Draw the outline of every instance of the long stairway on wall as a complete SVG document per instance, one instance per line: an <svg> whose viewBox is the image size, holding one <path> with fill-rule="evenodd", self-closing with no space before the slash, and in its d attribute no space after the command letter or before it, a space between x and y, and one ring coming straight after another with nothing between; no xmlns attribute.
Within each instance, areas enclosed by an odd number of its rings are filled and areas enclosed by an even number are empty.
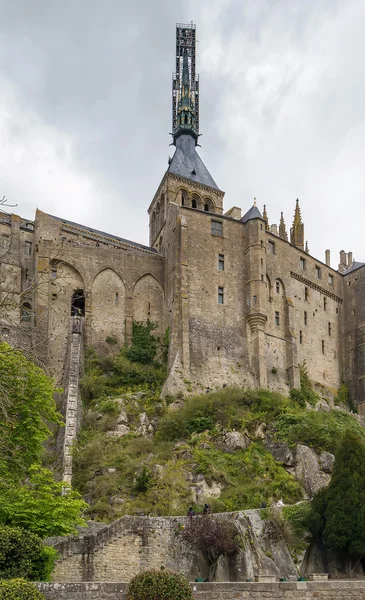
<svg viewBox="0 0 365 600"><path fill-rule="evenodd" d="M71 323L69 361L69 367L65 416L65 425L63 449L63 473L62 480L71 486L72 480L72 461L73 463L72 449L77 436L80 411L81 407L80 402L80 398L79 383L80 375L83 371L83 325L84 319L80 316L75 316L71 317Z"/></svg>

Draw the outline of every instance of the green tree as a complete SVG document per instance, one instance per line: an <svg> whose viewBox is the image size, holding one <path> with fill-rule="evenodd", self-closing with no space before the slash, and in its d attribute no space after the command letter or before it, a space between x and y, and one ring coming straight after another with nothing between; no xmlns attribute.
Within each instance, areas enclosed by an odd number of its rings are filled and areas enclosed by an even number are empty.
<svg viewBox="0 0 365 600"><path fill-rule="evenodd" d="M75 531L75 525L84 523L80 515L87 506L78 493L71 490L64 494L65 489L62 482L56 482L49 470L42 468L43 444L51 434L50 425L61 424L62 420L54 400L55 389L52 379L47 376L43 370L32 363L20 352L15 350L5 343L0 343L0 524L20 526L42 537L53 535L65 535Z"/></svg>
<svg viewBox="0 0 365 600"><path fill-rule="evenodd" d="M312 532L323 540L325 547L340 552L344 559L346 564L348 574L350 577L365 554L365 444L362 437L351 431L346 431L338 449L332 478L328 488L319 492L313 500L312 511L310 516L309 525Z"/></svg>
<svg viewBox="0 0 365 600"><path fill-rule="evenodd" d="M88 507L78 492L70 489L65 493L63 482L56 482L49 470L36 466L29 468L29 475L23 484L11 481L3 481L0 485L0 522L9 525L17 525L38 535L42 538L50 536L65 535L76 532L75 526L86 524L80 515Z"/></svg>
<svg viewBox="0 0 365 600"><path fill-rule="evenodd" d="M53 396L55 389L52 380L45 374L43 370L32 363L20 352L13 349L6 343L0 343L0 475L9 478L23 477L31 465L39 462L43 445L50 433L49 424L62 423Z"/></svg>
<svg viewBox="0 0 365 600"><path fill-rule="evenodd" d="M151 363L155 358L157 350L157 338L151 333L156 329L157 325L150 321L145 322L147 323L133 321L132 332L132 345L126 351L126 355L131 361L143 364Z"/></svg>
<svg viewBox="0 0 365 600"><path fill-rule="evenodd" d="M57 551L51 547L45 546L40 538L36 535L19 527L11 527L0 525L0 580L7 579L22 578L34 581L48 581L52 572L57 555Z"/></svg>

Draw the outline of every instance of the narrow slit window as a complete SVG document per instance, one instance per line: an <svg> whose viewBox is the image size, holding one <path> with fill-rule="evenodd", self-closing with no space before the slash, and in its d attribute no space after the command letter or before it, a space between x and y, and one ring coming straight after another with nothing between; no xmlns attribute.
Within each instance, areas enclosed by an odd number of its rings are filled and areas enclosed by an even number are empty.
<svg viewBox="0 0 365 600"><path fill-rule="evenodd" d="M299 339L301 346L303 342L303 333L304 332L300 331Z"/></svg>
<svg viewBox="0 0 365 600"><path fill-rule="evenodd" d="M224 288L222 287L218 287L218 304L224 304Z"/></svg>
<svg viewBox="0 0 365 600"><path fill-rule="evenodd" d="M325 343L323 339L322 342L322 353L325 354Z"/></svg>
<svg viewBox="0 0 365 600"><path fill-rule="evenodd" d="M279 295L280 291L280 282L278 281L276 281L276 293L278 293Z"/></svg>
<svg viewBox="0 0 365 600"><path fill-rule="evenodd" d="M119 298L119 294L117 291L115 294L115 298L116 304L118 302Z"/></svg>
<svg viewBox="0 0 365 600"><path fill-rule="evenodd" d="M306 327L307 323L307 318L308 316L306 311L304 311L304 324Z"/></svg>
<svg viewBox="0 0 365 600"><path fill-rule="evenodd" d="M305 287L305 301L308 301L309 297L309 291L308 287Z"/></svg>
<svg viewBox="0 0 365 600"><path fill-rule="evenodd" d="M219 254L218 257L218 270L220 271L224 271L225 269L224 260L224 256L223 254Z"/></svg>
<svg viewBox="0 0 365 600"><path fill-rule="evenodd" d="M331 336L332 334L332 325L329 321L328 326L328 335Z"/></svg>
<svg viewBox="0 0 365 600"><path fill-rule="evenodd" d="M323 306L325 312L327 309L327 299L325 296L323 300Z"/></svg>
<svg viewBox="0 0 365 600"><path fill-rule="evenodd" d="M280 326L280 313L277 311L275 311L275 324L276 326Z"/></svg>

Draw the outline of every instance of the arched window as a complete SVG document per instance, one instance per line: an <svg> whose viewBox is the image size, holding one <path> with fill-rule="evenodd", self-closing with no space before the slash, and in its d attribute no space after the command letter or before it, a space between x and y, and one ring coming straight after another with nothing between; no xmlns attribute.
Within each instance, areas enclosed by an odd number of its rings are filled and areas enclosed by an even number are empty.
<svg viewBox="0 0 365 600"><path fill-rule="evenodd" d="M29 302L25 302L22 304L21 311L21 321L26 322L32 321L31 320L32 307L31 304Z"/></svg>
<svg viewBox="0 0 365 600"><path fill-rule="evenodd" d="M214 204L211 198L204 198L203 203L204 201L204 209L205 211L214 212Z"/></svg>
<svg viewBox="0 0 365 600"><path fill-rule="evenodd" d="M201 202L200 198L198 194L194 193L192 196L192 208L199 209L201 206Z"/></svg>
<svg viewBox="0 0 365 600"><path fill-rule="evenodd" d="M72 297L71 306L71 316L85 316L85 299L84 292L82 289L78 289L76 290L75 290Z"/></svg>
<svg viewBox="0 0 365 600"><path fill-rule="evenodd" d="M188 198L188 194L185 190L181 190L181 206L187 206L189 205Z"/></svg>

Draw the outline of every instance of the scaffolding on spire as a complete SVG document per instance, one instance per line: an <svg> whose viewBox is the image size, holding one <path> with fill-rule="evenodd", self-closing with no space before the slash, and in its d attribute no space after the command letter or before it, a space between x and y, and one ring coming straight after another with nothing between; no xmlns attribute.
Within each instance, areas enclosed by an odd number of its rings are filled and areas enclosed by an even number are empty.
<svg viewBox="0 0 365 600"><path fill-rule="evenodd" d="M194 109L194 128L197 134L199 134L199 78L196 74L196 26L192 22L189 24L176 24L176 71L172 77L172 131L174 132L178 126L178 112L179 104L182 98L183 72L184 54L187 56L188 64L189 79L190 95Z"/></svg>

